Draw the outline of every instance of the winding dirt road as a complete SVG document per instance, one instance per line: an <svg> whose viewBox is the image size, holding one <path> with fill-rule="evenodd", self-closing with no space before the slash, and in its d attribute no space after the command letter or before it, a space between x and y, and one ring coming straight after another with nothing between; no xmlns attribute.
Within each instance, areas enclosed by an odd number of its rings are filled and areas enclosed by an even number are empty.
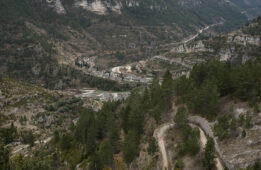
<svg viewBox="0 0 261 170"><path fill-rule="evenodd" d="M216 159L216 166L218 170L223 170L224 168L223 164L224 165L230 169L232 169L230 165L226 162L224 158L223 158L216 140L215 139L212 130L207 121L207 120L198 116L193 116L189 117L189 120L192 125L198 127L200 131L200 140L201 148L204 148L207 142L207 135L213 138L215 142L215 149L218 155L218 156ZM165 145L165 141L164 138L165 134L170 128L174 127L174 123L165 123L161 125L156 129L155 130L153 135L156 139L158 143L159 147L162 157L163 170L169 170L169 165L167 153Z"/></svg>
<svg viewBox="0 0 261 170"><path fill-rule="evenodd" d="M164 136L164 135L167 131L168 130L174 126L174 124L172 123L167 123L165 124L164 124L159 127L154 131L154 136L153 134L154 138L158 141L158 145L160 149L162 155L163 169L163 170L167 170L169 169L168 166L168 159L165 145Z"/></svg>

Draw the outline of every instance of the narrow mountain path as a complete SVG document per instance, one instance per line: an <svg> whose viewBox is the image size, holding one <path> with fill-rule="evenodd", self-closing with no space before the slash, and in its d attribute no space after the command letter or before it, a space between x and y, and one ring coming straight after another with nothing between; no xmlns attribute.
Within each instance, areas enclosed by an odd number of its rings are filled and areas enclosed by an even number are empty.
<svg viewBox="0 0 261 170"><path fill-rule="evenodd" d="M222 25L223 23L224 22L219 22L219 23L208 25L203 28L199 29L196 34L193 35L184 39L179 42L175 42L161 45L159 46L162 47L173 46L173 45L175 46L183 44L186 44L195 39L202 33L207 30L210 29L210 28L218 25Z"/></svg>
<svg viewBox="0 0 261 170"><path fill-rule="evenodd" d="M197 33L179 42L172 43L161 45L162 46L177 46L182 45L182 44L186 46L188 43L194 40L202 33L210 28L224 23L221 22L219 23L206 26L203 28L197 31ZM188 69L192 69L192 66L187 64L184 62L180 61L176 59L170 59L166 57L165 56L171 52L169 51L166 52L156 56L153 56L152 59L156 59L166 61L170 63L171 64L175 63L181 65L186 68Z"/></svg>
<svg viewBox="0 0 261 170"><path fill-rule="evenodd" d="M163 169L163 170L167 170L169 169L168 164L169 166L168 161L168 159L165 145L164 136L167 131L175 125L172 123L165 123L160 126L154 131L154 135L153 135L156 140L158 141L158 145L160 149L162 155Z"/></svg>

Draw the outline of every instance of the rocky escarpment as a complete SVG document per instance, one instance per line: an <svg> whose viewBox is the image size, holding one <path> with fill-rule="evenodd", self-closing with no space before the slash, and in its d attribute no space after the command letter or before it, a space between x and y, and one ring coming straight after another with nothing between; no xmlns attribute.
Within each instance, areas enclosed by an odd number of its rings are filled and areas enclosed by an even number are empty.
<svg viewBox="0 0 261 170"><path fill-rule="evenodd" d="M234 63L239 63L243 64L247 62L249 60L255 60L257 55L258 54L255 54L260 52L261 41L261 37L257 35L253 35L245 34L240 31L236 31L238 32L234 32L227 35L223 35L220 37L213 37L206 40L193 41L187 42L189 43L184 43L173 48L172 47L171 53L174 54L183 54L190 55L190 53L202 54L202 53L206 54L207 52L208 56L212 56L220 60L221 61L231 61Z"/></svg>
<svg viewBox="0 0 261 170"><path fill-rule="evenodd" d="M65 14L66 12L62 4L61 0L46 0L46 1L52 9L53 7L55 11L59 14Z"/></svg>
<svg viewBox="0 0 261 170"><path fill-rule="evenodd" d="M247 35L235 33L233 34L228 36L226 44L224 44L224 47L220 49L218 53L219 55L220 61L236 60L239 59L243 65L246 61L251 60L255 60L255 57L254 57L250 55L251 51L249 51L258 48L261 44L261 38L259 37L258 37Z"/></svg>
<svg viewBox="0 0 261 170"><path fill-rule="evenodd" d="M189 45L185 44L182 44L177 47L175 47L170 51L173 53L187 53L202 52L213 52L213 49L207 48L205 46L202 41L200 41L194 44Z"/></svg>
<svg viewBox="0 0 261 170"><path fill-rule="evenodd" d="M244 45L244 46L249 45L255 45L257 46L261 44L261 39L260 37L256 37L242 34L243 35L232 35L228 36L227 44L228 43L234 43Z"/></svg>

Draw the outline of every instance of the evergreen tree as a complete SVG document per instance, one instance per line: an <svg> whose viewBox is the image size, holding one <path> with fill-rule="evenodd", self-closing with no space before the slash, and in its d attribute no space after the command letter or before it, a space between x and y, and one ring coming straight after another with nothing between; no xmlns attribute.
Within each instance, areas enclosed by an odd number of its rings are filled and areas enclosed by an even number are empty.
<svg viewBox="0 0 261 170"><path fill-rule="evenodd" d="M190 92L189 91L192 87L191 83L185 76L181 76L181 77L176 80L175 79L174 86L174 90L176 95L181 96L186 95Z"/></svg>
<svg viewBox="0 0 261 170"><path fill-rule="evenodd" d="M244 128L241 134L241 137L244 138L246 137L246 132Z"/></svg>
<svg viewBox="0 0 261 170"><path fill-rule="evenodd" d="M246 128L250 128L251 126L251 120L252 118L248 113L245 120L245 124Z"/></svg>
<svg viewBox="0 0 261 170"><path fill-rule="evenodd" d="M10 154L9 149L4 147L4 144L0 142L0 169L7 170L11 169L10 168L9 156Z"/></svg>
<svg viewBox="0 0 261 170"><path fill-rule="evenodd" d="M58 131L56 130L55 129L54 135L54 139L53 140L55 145L60 139L60 136Z"/></svg>
<svg viewBox="0 0 261 170"><path fill-rule="evenodd" d="M190 94L189 98L188 105L191 111L194 113L200 114L207 117L208 119L212 119L217 113L219 109L219 101L218 103L219 95L216 85L209 81L206 81L199 90L195 89Z"/></svg>
<svg viewBox="0 0 261 170"><path fill-rule="evenodd" d="M120 142L119 129L116 125L114 121L114 124L113 122L109 132L109 140L112 146L113 150L114 153L118 153L120 150L119 145L120 147Z"/></svg>
<svg viewBox="0 0 261 170"><path fill-rule="evenodd" d="M174 119L175 125L176 128L179 129L184 128L185 126L188 122L187 117L188 119L187 111L186 113L186 108L184 107L179 107Z"/></svg>
<svg viewBox="0 0 261 170"><path fill-rule="evenodd" d="M86 144L86 149L88 154L90 154L94 152L96 148L96 128L95 126L91 126L88 131L88 134Z"/></svg>
<svg viewBox="0 0 261 170"><path fill-rule="evenodd" d="M61 143L61 147L63 150L67 150L71 148L71 139L69 135L65 134L62 136Z"/></svg>
<svg viewBox="0 0 261 170"><path fill-rule="evenodd" d="M113 160L113 149L111 143L109 141L105 141L102 145L101 143L101 147L99 153L100 158L102 165L107 166L111 165Z"/></svg>
<svg viewBox="0 0 261 170"><path fill-rule="evenodd" d="M178 160L175 164L174 170L182 170L184 168L184 164L182 160Z"/></svg>
<svg viewBox="0 0 261 170"><path fill-rule="evenodd" d="M205 148L203 160L203 167L207 170L211 170L216 168L216 164L215 157L216 159L215 152L214 142L213 138L209 137L208 138L207 143Z"/></svg>
<svg viewBox="0 0 261 170"><path fill-rule="evenodd" d="M90 159L90 165L89 166L91 170L101 170L103 167L101 160L98 153L95 152L95 154L94 152Z"/></svg>
<svg viewBox="0 0 261 170"><path fill-rule="evenodd" d="M166 92L171 92L171 88L173 87L173 82L172 75L169 70L167 70L164 75L163 77L162 88L166 90Z"/></svg>
<svg viewBox="0 0 261 170"><path fill-rule="evenodd" d="M127 133L128 129L128 122L130 114L131 109L129 105L127 105L123 110L121 114L121 125L125 133Z"/></svg>
<svg viewBox="0 0 261 170"><path fill-rule="evenodd" d="M138 138L136 132L132 131L129 131L126 136L123 144L123 156L126 163L131 163L135 158L138 153L138 147L139 143Z"/></svg>
<svg viewBox="0 0 261 170"><path fill-rule="evenodd" d="M22 139L23 139L23 143L29 144L31 147L34 146L34 140L35 140L33 135L32 132L33 131L29 131L21 133Z"/></svg>
<svg viewBox="0 0 261 170"><path fill-rule="evenodd" d="M149 146L148 146L147 150L150 155L154 155L157 151L158 153L158 145L156 139L153 137L152 137L149 142Z"/></svg>

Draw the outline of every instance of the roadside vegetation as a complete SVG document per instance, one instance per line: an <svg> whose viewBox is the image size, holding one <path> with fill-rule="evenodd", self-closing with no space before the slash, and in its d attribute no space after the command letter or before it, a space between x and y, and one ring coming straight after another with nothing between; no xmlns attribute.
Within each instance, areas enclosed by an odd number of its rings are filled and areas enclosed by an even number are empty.
<svg viewBox="0 0 261 170"><path fill-rule="evenodd" d="M81 105L75 106L81 114L77 125L72 124L68 131L55 132L53 140L50 147L53 152L56 148L62 152L55 152L56 156L60 159L59 165L49 165L46 167L61 166L63 161L67 161L72 168L84 160L88 160L90 166L99 169L116 166L114 155L122 154L125 163L128 164L134 161L140 153L140 147L141 139L144 134L144 129L145 117L149 116L159 123L166 112L171 111L173 96L178 96L176 102L185 104L186 107L179 108L174 121L176 123L175 128L181 131L183 142L176 145L176 151L180 157L187 154L196 155L199 151L199 130L196 128L191 128L187 119L189 113L200 115L208 119L213 120L218 116L218 122L215 126L214 131L220 140L227 138L229 133L234 131L235 127L241 125L248 129L251 125L251 117L247 115L242 117L237 121L233 118L225 115L221 116L219 112L220 105L219 100L223 97L229 97L230 99L248 101L250 106L254 107L260 100L261 88L255 84L261 83L258 77L261 72L260 62L253 63L249 62L244 65L235 67L228 63L214 61L197 65L193 68L190 78L181 77L175 80L172 79L171 74L167 71L164 76L161 86L156 78L150 86L141 90L134 90L126 101L112 102L105 103L101 111L95 112L90 109L81 108ZM78 102L75 98L70 101L60 101L47 107L49 110L67 107L68 104ZM149 145L147 152L152 155L158 151L156 141L152 139L147 141ZM213 155L206 154L203 163L207 170L212 164ZM14 133L6 130L4 139L9 140ZM29 132L25 137L25 141L30 144L33 139ZM124 133L124 138L121 140L120 133L121 128ZM211 144L207 145L206 150L211 150ZM46 165L48 156L41 163ZM34 166L32 162L27 162L30 166ZM183 166L179 162L176 167ZM241 137L245 136L244 130ZM10 131L14 131L13 129L11 126Z"/></svg>

